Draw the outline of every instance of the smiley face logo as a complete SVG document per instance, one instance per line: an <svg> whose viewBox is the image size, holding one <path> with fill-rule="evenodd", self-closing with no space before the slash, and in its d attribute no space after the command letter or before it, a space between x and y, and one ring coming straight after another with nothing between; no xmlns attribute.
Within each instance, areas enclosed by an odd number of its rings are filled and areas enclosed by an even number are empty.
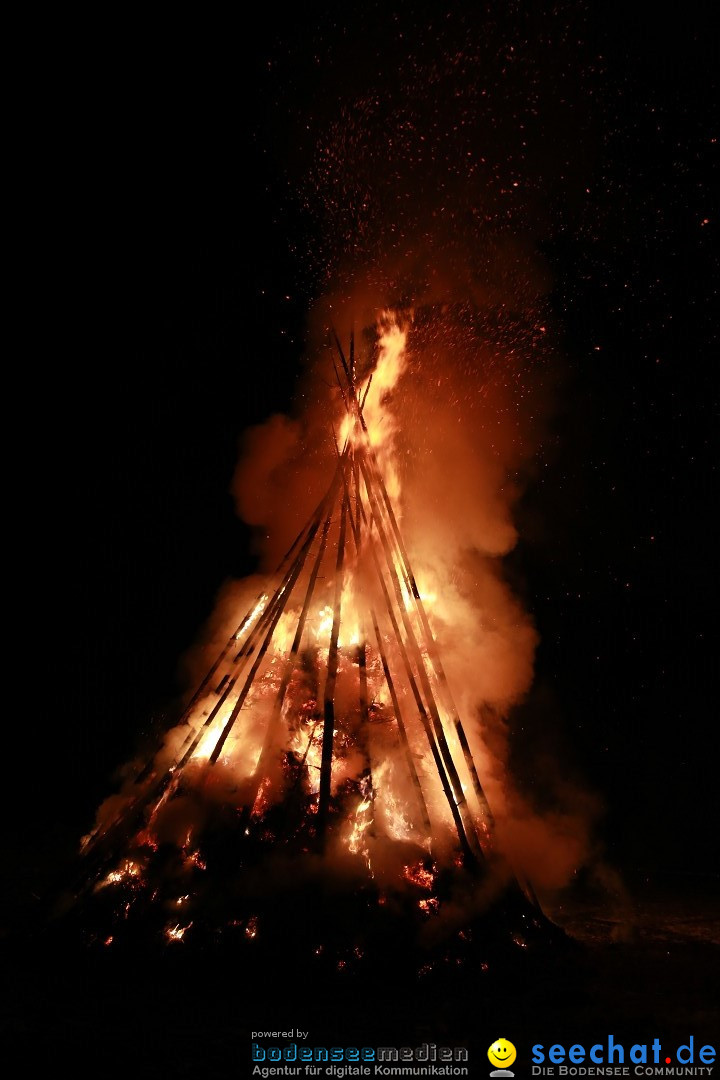
<svg viewBox="0 0 720 1080"><path fill-rule="evenodd" d="M504 1070L513 1064L516 1059L517 1054L515 1046L508 1039L500 1038L495 1041L489 1048L488 1053L488 1057L491 1064L498 1069Z"/></svg>

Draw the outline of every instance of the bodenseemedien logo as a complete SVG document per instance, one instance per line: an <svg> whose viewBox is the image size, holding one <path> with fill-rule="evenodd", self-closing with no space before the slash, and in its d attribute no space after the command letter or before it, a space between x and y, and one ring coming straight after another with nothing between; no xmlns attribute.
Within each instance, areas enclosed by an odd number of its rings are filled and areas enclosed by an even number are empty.
<svg viewBox="0 0 720 1080"><path fill-rule="evenodd" d="M489 1073L490 1077L514 1077L514 1073L509 1068L515 1061L517 1054L515 1046L508 1040L504 1038L499 1038L488 1048L488 1058L491 1064L496 1067Z"/></svg>

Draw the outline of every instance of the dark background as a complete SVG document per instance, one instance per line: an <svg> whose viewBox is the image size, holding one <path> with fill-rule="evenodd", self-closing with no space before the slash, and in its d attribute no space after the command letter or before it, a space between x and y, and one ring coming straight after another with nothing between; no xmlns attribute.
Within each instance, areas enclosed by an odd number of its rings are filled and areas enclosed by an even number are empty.
<svg viewBox="0 0 720 1080"><path fill-rule="evenodd" d="M72 850L140 736L159 728L178 691L177 660L193 639L224 579L254 568L249 532L236 517L228 489L244 428L290 406L301 366L305 313L317 284L303 257L314 228L289 178L296 110L341 87L342 64L362 65L370 48L394 55L383 35L391 13L382 5L339 15L315 6L294 13L258 10L238 32L222 27L119 25L46 27L47 38L22 82L17 108L28 108L21 222L26 344L18 374L29 425L12 457L22 466L21 557L25 627L19 640L24 657L18 742L23 768L22 810L15 833L28 899L47 865ZM589 49L604 56L603 105L596 119L593 207L597 228L558 231L543 244L555 281L551 301L562 329L566 369L554 422L555 447L542 484L528 490L517 512L522 540L509 565L541 631L536 688L525 708L554 715L549 746L606 806L596 834L609 859L625 871L687 875L690 885L717 871L715 592L715 411L717 384L716 48L706 8L691 4L667 16L654 6L603 5L595 12L571 4ZM312 57L334 50L327 90Z"/></svg>

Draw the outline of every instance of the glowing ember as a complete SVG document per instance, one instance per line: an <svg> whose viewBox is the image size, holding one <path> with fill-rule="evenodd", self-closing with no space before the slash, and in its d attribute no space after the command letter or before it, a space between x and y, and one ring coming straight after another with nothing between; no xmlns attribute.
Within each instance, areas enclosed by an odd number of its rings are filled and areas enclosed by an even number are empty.
<svg viewBox="0 0 720 1080"><path fill-rule="evenodd" d="M434 897L431 897L418 901L418 906L421 911L428 915L436 913L439 909L439 903L438 899Z"/></svg>
<svg viewBox="0 0 720 1080"><path fill-rule="evenodd" d="M130 860L126 860L121 867L108 873L104 879L97 883L96 888L98 889L117 884L137 884L140 880L142 876L142 869L137 863Z"/></svg>
<svg viewBox="0 0 720 1080"><path fill-rule="evenodd" d="M269 803L268 795L270 787L270 782L267 777L261 783L252 812L254 818L262 817L267 810Z"/></svg>
<svg viewBox="0 0 720 1080"><path fill-rule="evenodd" d="M409 881L421 888L429 890L434 886L434 874L425 868L422 863L418 863L411 866L406 865L404 868L403 876Z"/></svg>
<svg viewBox="0 0 720 1080"><path fill-rule="evenodd" d="M177 924L173 927L167 927L165 931L166 938L170 942L182 942L187 931L192 927L193 923L191 923L184 927Z"/></svg>
<svg viewBox="0 0 720 1080"><path fill-rule="evenodd" d="M198 869L203 871L207 869L207 865L202 858L199 849L186 854L186 861Z"/></svg>
<svg viewBox="0 0 720 1080"><path fill-rule="evenodd" d="M135 842L137 846L150 848L152 851L156 851L158 847L158 843L155 837L149 829L143 829L136 835Z"/></svg>
<svg viewBox="0 0 720 1080"><path fill-rule="evenodd" d="M358 805L347 841L349 850L354 854L359 854L363 856L370 870L370 858L366 835L373 821L372 813L373 801L369 795Z"/></svg>

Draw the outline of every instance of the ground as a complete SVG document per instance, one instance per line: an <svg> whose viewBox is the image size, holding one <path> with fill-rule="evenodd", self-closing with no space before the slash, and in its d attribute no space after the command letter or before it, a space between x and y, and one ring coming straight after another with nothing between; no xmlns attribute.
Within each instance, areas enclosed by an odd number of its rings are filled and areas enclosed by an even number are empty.
<svg viewBox="0 0 720 1080"><path fill-rule="evenodd" d="M628 1046L657 1039L671 1053L692 1034L697 1045L717 1042L720 958L717 884L711 880L666 878L632 882L621 906L615 898L566 893L549 912L568 936L545 948L526 950L515 947L494 955L488 970L463 965L436 978L366 977L315 975L292 966L265 944L257 966L242 965L231 950L194 951L178 943L158 954L140 951L123 956L72 951L52 936L27 934L3 943L9 994L3 1015L8 1037L26 1071L67 1064L78 1078L90 1075L240 1077L251 1076L250 1046L252 1030L299 1028L310 1033L308 1045L417 1046L425 1042L470 1048L471 1075L485 1076L487 1047L500 1035L518 1047L517 1078L530 1075L530 1047L535 1044L605 1042L609 1033Z"/></svg>

